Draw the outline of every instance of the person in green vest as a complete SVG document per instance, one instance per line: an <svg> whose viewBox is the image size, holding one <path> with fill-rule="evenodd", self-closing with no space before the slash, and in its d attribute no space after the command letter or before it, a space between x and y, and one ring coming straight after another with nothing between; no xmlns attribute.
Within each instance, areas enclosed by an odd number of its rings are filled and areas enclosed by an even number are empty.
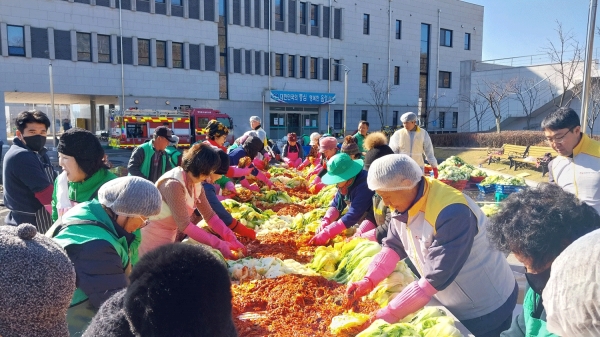
<svg viewBox="0 0 600 337"><path fill-rule="evenodd" d="M132 154L127 167L129 175L137 176L156 182L160 176L174 167L166 151L168 145L175 142L172 130L165 126L159 126L154 130L153 139L135 148Z"/></svg>
<svg viewBox="0 0 600 337"><path fill-rule="evenodd" d="M165 151L170 161L172 166L175 167L179 166L181 163L182 154L177 148L179 140L179 136L173 135L172 137L174 141L174 142L169 144L166 148Z"/></svg>
<svg viewBox="0 0 600 337"><path fill-rule="evenodd" d="M84 202L93 199L97 199L98 189L106 182L118 177L109 170L102 146L97 137L89 131L79 128L71 128L60 137L57 149L59 156L59 164L64 171L55 179L52 200L52 218L53 222L59 219L66 212L78 203Z"/></svg>
<svg viewBox="0 0 600 337"><path fill-rule="evenodd" d="M77 205L63 215L62 219L54 224L46 234L64 249L73 264L76 274L76 287L67 314L70 336L80 336L99 308L107 299L128 285L128 276L131 268L138 260L137 249L141 240L140 230L147 222L147 218L160 213L162 202L161 194L152 183L142 178L129 176L114 179L104 184L98 192L98 200L92 200Z"/></svg>
<svg viewBox="0 0 600 337"><path fill-rule="evenodd" d="M537 187L511 194L503 204L502 210L492 218L487 229L489 242L501 251L512 253L524 266L527 285L523 303L523 312L514 317L510 328L502 333L500 337L543 337L558 336L547 331L546 311L542 297L542 293L550 277L551 269L556 258L574 241L600 227L600 215L590 206L582 202L574 195L553 184L541 183Z"/></svg>
<svg viewBox="0 0 600 337"><path fill-rule="evenodd" d="M358 144L359 151L363 157L366 153L366 152L363 146L364 141L367 135L369 127L369 122L364 120L360 120L358 125L358 129L357 133L353 136L356 140L357 146Z"/></svg>

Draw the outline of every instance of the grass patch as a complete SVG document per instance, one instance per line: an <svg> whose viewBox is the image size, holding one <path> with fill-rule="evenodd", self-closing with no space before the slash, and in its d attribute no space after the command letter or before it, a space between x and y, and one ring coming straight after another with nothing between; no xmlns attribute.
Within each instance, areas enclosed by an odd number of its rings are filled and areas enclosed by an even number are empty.
<svg viewBox="0 0 600 337"><path fill-rule="evenodd" d="M528 165L526 168L519 168L516 172L513 168L509 170L509 162L508 160L495 163L487 164L487 150L483 149L479 150L473 149L464 149L434 148L435 156L439 163L451 156L458 156L466 162L477 167L481 163L482 167L497 171L508 175L516 176L527 172L529 175L523 178L538 182L548 182L548 174L542 177L540 168L536 170L533 166Z"/></svg>

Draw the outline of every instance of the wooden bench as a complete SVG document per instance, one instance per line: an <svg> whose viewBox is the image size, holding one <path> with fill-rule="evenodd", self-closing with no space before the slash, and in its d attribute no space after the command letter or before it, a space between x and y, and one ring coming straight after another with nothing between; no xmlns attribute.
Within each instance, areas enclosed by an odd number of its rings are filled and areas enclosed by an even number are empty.
<svg viewBox="0 0 600 337"><path fill-rule="evenodd" d="M510 169L514 163L513 164L512 158L525 158L525 154L527 153L529 146L522 146L510 144L505 144L499 149L488 149L487 153L488 155L488 166L493 162L499 162L502 160L510 160Z"/></svg>
<svg viewBox="0 0 600 337"><path fill-rule="evenodd" d="M559 154L550 147L530 146L527 151L524 157L520 158L515 157L510 159L512 163L510 164L515 166L515 171L520 167L524 167L529 164L538 167L538 166L542 168L542 178L548 171L548 164L551 159L556 157ZM548 153L550 153L551 158L546 158L549 160L544 160L544 156Z"/></svg>

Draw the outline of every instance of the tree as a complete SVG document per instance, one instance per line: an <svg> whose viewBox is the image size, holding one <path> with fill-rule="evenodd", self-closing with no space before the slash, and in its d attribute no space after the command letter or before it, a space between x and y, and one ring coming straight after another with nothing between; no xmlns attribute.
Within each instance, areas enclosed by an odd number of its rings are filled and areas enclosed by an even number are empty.
<svg viewBox="0 0 600 337"><path fill-rule="evenodd" d="M557 21L557 26L556 30L559 40L556 44L548 39L548 46L544 48L545 52L549 55L553 69L559 77L562 91L556 107L569 107L574 97L578 96L582 89L580 85L575 85L577 78L576 74L582 61L582 49L571 31L564 31L561 23ZM566 95L568 90L572 90L572 94L568 99ZM552 84L549 85L552 92L553 92Z"/></svg>
<svg viewBox="0 0 600 337"><path fill-rule="evenodd" d="M531 129L530 128L530 122L532 117L531 115L538 103L540 90L538 86L539 83L536 83L535 79L529 78L524 79L522 78L518 78L511 82L509 89L510 93L515 95L515 99L522 105L523 110L526 120L527 130Z"/></svg>
<svg viewBox="0 0 600 337"><path fill-rule="evenodd" d="M489 110L490 106L487 100L483 99L481 96L475 96L471 97L467 96L460 96L460 100L467 103L471 111L473 111L477 126L477 132L479 132L481 125L481 121L488 110Z"/></svg>
<svg viewBox="0 0 600 337"><path fill-rule="evenodd" d="M588 111L587 116L587 124L589 131L589 135L591 136L593 135L594 125L597 118L600 113L600 85L599 78L593 78L591 82L590 89L590 98Z"/></svg>
<svg viewBox="0 0 600 337"><path fill-rule="evenodd" d="M388 98L388 94L390 94L396 87L388 87L386 79L380 79L376 81L371 80L368 84L370 91L370 99L360 99L367 103L376 110L380 119L381 125L381 130L383 130L386 124L386 118L385 109L387 102Z"/></svg>
<svg viewBox="0 0 600 337"><path fill-rule="evenodd" d="M500 104L504 98L505 98L510 94L510 90L509 90L512 85L513 80L506 82L502 80L496 81L489 81L484 79L477 84L476 91L476 95L480 97L486 101L493 114L495 118L496 128L497 133L500 133L500 124L502 117L502 113Z"/></svg>

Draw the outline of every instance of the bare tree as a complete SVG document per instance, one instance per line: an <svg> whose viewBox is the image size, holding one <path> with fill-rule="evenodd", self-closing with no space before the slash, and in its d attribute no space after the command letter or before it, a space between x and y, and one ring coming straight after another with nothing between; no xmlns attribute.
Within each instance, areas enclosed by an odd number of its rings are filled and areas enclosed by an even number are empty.
<svg viewBox="0 0 600 337"><path fill-rule="evenodd" d="M600 113L600 78L593 78L591 82L590 89L590 99L587 117L587 124L589 131L589 135L591 136L593 135L594 125L597 118Z"/></svg>
<svg viewBox="0 0 600 337"><path fill-rule="evenodd" d="M539 94L540 90L537 83L535 79L529 78L517 78L509 84L511 84L509 88L510 93L515 95L515 99L521 104L526 120L527 130L531 129L530 128L530 122L532 117L532 113L536 107L538 103L539 99Z"/></svg>
<svg viewBox="0 0 600 337"><path fill-rule="evenodd" d="M460 96L460 100L467 103L471 111L473 111L477 126L477 132L479 132L481 128L481 122L484 116L489 110L490 106L487 100L484 99L480 96L475 96L471 97L467 96Z"/></svg>
<svg viewBox="0 0 600 337"><path fill-rule="evenodd" d="M571 31L564 31L561 23L557 21L557 28L555 29L558 35L559 41L555 43L548 39L548 46L543 49L549 56L554 70L559 77L562 91L560 98L556 104L559 107L569 107L574 97L579 96L581 89L581 85L575 85L578 79L577 72L582 61L582 49ZM568 90L572 90L572 95L568 98L566 94ZM552 85L550 85L552 91Z"/></svg>
<svg viewBox="0 0 600 337"><path fill-rule="evenodd" d="M495 118L496 127L496 131L500 133L500 123L502 119L501 102L509 95L513 80L506 82L502 80L496 81L487 81L485 79L478 83L475 92L475 94L485 100L489 106Z"/></svg>
<svg viewBox="0 0 600 337"><path fill-rule="evenodd" d="M365 99L363 98L359 100L366 102L375 109L378 114L381 124L381 130L383 130L386 124L385 108L387 103L388 98L388 94L395 90L395 87L393 86L388 87L386 79L380 79L376 81L371 80L368 84L370 91L370 99Z"/></svg>

